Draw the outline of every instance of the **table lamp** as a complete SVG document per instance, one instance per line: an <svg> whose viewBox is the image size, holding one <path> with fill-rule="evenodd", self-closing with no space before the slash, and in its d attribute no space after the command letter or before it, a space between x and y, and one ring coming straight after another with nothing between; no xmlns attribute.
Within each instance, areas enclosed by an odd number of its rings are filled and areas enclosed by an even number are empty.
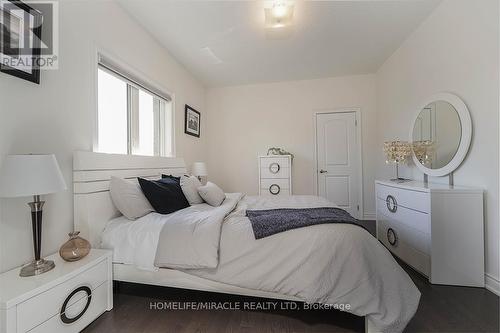
<svg viewBox="0 0 500 333"><path fill-rule="evenodd" d="M384 152L386 155L386 164L394 163L396 167L396 178L390 180L397 182L402 182L407 181L407 179L399 177L399 165L407 162L409 156L411 156L412 150L412 145L405 141L389 141L384 143Z"/></svg>
<svg viewBox="0 0 500 333"><path fill-rule="evenodd" d="M42 274L56 267L53 261L47 260L41 258L42 216L42 209L45 202L40 200L40 196L61 191L66 189L66 185L54 154L44 155L39 155L31 154L29 155L8 155L5 159L0 174L0 197L9 198L33 196L33 202L28 203L31 209L34 253L35 257L34 261L23 267L20 272L20 276L24 277Z"/></svg>
<svg viewBox="0 0 500 333"><path fill-rule="evenodd" d="M192 175L197 176L200 181L201 183L202 181L202 177L206 177L208 175L207 170L206 164L203 162L194 162L192 168Z"/></svg>

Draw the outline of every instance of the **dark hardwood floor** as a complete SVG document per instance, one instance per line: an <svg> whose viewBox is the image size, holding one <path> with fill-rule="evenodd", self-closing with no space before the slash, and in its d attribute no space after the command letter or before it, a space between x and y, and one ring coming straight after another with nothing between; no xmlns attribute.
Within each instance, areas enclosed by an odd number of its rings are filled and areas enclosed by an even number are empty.
<svg viewBox="0 0 500 333"><path fill-rule="evenodd" d="M294 332L298 333L327 332L364 332L364 319L336 310L285 310L289 303L280 303L275 310L262 309L218 310L193 310L185 309L171 310L159 309L167 304L187 307L190 302L228 302L233 305L238 304L243 307L242 303L266 305L266 301L277 301L236 296L125 283L121 283L114 295L114 309L104 314L86 328L83 332L129 333L150 332L205 332L209 333L256 332ZM405 332L499 332L499 297L483 288L474 288L432 285L422 276L400 261L401 266L406 270L422 293L420 304L417 313L408 326ZM370 232L374 233L373 223L366 222L366 226ZM151 309L151 304L155 304L157 309Z"/></svg>

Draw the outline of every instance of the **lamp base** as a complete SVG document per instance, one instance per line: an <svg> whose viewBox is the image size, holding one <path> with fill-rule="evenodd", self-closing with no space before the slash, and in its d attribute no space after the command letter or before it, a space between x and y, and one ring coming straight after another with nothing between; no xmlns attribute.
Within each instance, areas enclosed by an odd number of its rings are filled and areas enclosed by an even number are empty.
<svg viewBox="0 0 500 333"><path fill-rule="evenodd" d="M20 272L20 276L23 277L33 276L42 274L51 270L55 267L55 265L54 261L50 260L40 259L41 260L31 262L31 263L23 267L22 268Z"/></svg>

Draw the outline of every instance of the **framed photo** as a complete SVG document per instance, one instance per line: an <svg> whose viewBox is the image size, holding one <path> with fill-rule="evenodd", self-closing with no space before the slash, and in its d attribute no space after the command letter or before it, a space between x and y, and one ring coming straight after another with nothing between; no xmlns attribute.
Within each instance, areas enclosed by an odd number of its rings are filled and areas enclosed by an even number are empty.
<svg viewBox="0 0 500 333"><path fill-rule="evenodd" d="M200 125L201 117L200 112L197 111L188 105L186 103L185 108L185 133L199 138L200 136Z"/></svg>
<svg viewBox="0 0 500 333"><path fill-rule="evenodd" d="M0 71L38 84L40 83L40 71L39 64L41 52L41 40L42 24L43 18L42 13L34 9L21 1L15 0L0 0Z"/></svg>

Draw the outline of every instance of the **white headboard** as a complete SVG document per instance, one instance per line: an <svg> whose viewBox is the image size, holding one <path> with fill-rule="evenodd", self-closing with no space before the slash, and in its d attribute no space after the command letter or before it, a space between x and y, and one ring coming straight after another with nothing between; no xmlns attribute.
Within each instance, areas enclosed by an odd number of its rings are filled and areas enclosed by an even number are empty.
<svg viewBox="0 0 500 333"><path fill-rule="evenodd" d="M111 154L78 151L73 154L73 180L74 202L74 229L80 231L82 236L88 240L94 246L99 246L100 236L107 221L120 215L111 200L109 192L109 181L112 176L132 179L137 177L150 178L159 178L161 174L181 175L186 173L185 164L183 158L157 157Z"/></svg>

